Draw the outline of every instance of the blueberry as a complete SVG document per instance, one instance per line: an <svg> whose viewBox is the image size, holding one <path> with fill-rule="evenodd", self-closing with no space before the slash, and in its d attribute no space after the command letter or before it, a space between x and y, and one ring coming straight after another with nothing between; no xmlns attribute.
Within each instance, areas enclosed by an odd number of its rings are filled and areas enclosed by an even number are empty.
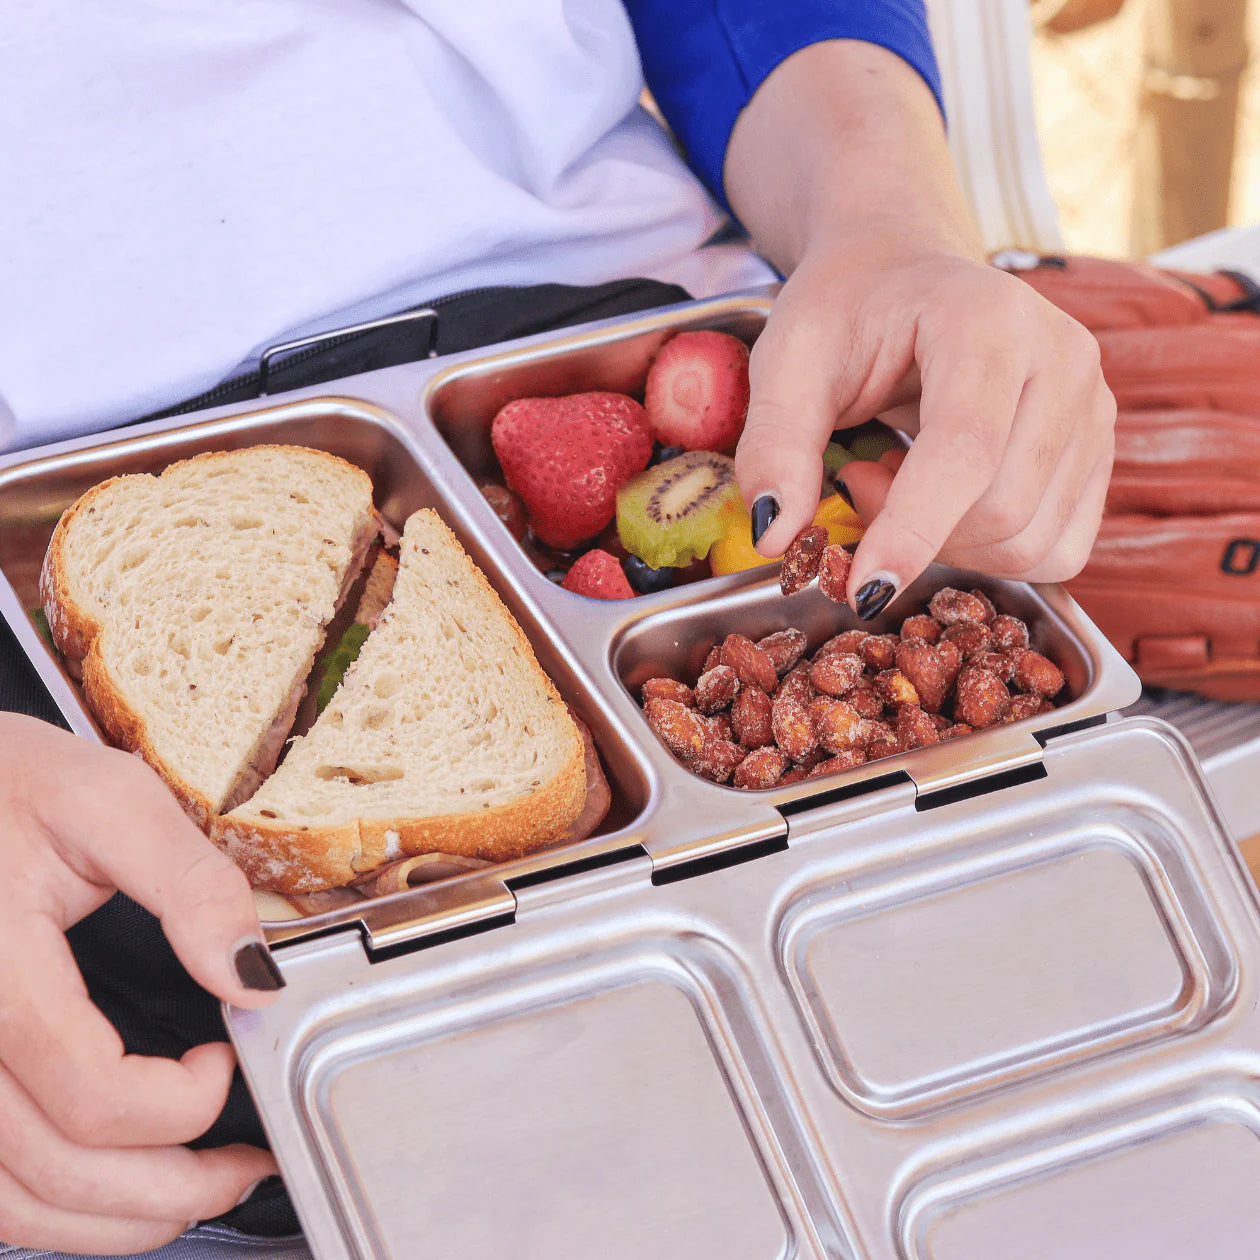
<svg viewBox="0 0 1260 1260"><path fill-rule="evenodd" d="M655 466L668 460L673 459L685 453L685 448L681 446L663 446L656 444L649 466Z"/></svg>
<svg viewBox="0 0 1260 1260"><path fill-rule="evenodd" d="M550 581L556 584L561 584L566 576L566 570L557 568L549 570L545 573L545 577Z"/></svg>
<svg viewBox="0 0 1260 1260"><path fill-rule="evenodd" d="M669 589L677 579L678 569L669 567L657 569L653 568L634 555L630 555L622 562L623 569L632 588L639 594L650 594Z"/></svg>

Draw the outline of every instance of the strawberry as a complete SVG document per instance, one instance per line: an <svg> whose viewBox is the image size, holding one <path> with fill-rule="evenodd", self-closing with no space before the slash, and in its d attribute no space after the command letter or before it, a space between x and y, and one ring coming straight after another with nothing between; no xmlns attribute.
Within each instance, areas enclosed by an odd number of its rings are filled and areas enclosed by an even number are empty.
<svg viewBox="0 0 1260 1260"><path fill-rule="evenodd" d="M744 342L728 334L711 331L680 332L659 351L648 372L645 396L645 407L654 438L666 445L727 454L733 453L745 422L749 396L749 352Z"/></svg>
<svg viewBox="0 0 1260 1260"><path fill-rule="evenodd" d="M618 488L647 466L652 452L652 439L643 408L631 397L611 392L591 392L563 397L519 399L508 403L495 416L491 430L492 443L511 489L521 498L535 534L544 544L567 551L599 534L614 516Z"/></svg>
<svg viewBox="0 0 1260 1260"><path fill-rule="evenodd" d="M564 589L593 598L602 599L621 599L633 597L634 593L620 565L615 558L606 551L595 549L584 553L572 566L561 584Z"/></svg>

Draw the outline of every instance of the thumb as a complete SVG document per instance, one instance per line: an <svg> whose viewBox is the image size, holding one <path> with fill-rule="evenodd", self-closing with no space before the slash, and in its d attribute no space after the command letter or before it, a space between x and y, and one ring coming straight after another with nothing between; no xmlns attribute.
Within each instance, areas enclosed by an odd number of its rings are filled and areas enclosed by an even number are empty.
<svg viewBox="0 0 1260 1260"><path fill-rule="evenodd" d="M54 825L69 860L93 880L121 890L158 917L173 949L192 977L217 997L243 1007L259 1007L271 1001L284 982L266 947L249 884L242 872L193 825L158 775L136 757L110 751L103 756L104 782L81 784L82 791L61 795Z"/></svg>
<svg viewBox="0 0 1260 1260"><path fill-rule="evenodd" d="M812 521L819 502L823 472L822 453L833 430L834 410L819 355L803 336L778 334L770 322L753 348L750 360L750 398L745 426L736 453L736 477L753 520L754 545L763 556L776 557L782 554L794 537Z"/></svg>

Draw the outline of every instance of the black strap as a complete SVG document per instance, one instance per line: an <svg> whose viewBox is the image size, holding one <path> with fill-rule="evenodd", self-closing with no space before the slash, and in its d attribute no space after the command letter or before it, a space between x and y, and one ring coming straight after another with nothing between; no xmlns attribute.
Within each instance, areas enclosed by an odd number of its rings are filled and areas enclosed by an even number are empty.
<svg viewBox="0 0 1260 1260"><path fill-rule="evenodd" d="M501 286L456 293L398 314L434 313L414 320L392 318L353 330L336 330L287 353L241 365L212 390L140 418L153 420L290 391L429 357L457 353L500 342L690 299L682 287L637 277L596 286L540 285L524 287Z"/></svg>
<svg viewBox="0 0 1260 1260"><path fill-rule="evenodd" d="M128 1052L177 1058L198 1043L226 1039L218 1002L195 983L177 960L155 917L121 893L66 933L92 998L119 1031ZM433 304L439 312L436 348L443 354L689 299L684 289L648 280L629 280L588 288L555 285L479 290ZM270 370L270 392L320 383L333 378L409 361L425 351L413 328L400 326L345 339L333 334L292 363L284 362ZM0 707L66 725L5 623L0 618ZM298 1232L298 1223L281 1181L272 1178L244 1205L219 1219L247 1234L277 1238ZM221 1116L194 1147L215 1147L237 1142L266 1145L265 1135L239 1071ZM252 387L239 382L216 402L244 401L257 396L257 380ZM167 415L198 409L193 401L160 413Z"/></svg>

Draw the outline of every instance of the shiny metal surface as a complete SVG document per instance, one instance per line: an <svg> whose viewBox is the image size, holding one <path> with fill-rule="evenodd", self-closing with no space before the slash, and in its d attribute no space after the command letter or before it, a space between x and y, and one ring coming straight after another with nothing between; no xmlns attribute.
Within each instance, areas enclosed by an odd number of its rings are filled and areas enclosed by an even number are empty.
<svg viewBox="0 0 1260 1260"><path fill-rule="evenodd" d="M1256 1075L1260 1067L1260 925L1255 892L1205 795L1193 757L1169 726L1137 719L1057 737L1045 749L1046 778L922 811L908 782L791 816L788 848L674 883L654 884L648 856L516 891L513 923L375 961L353 931L277 950L287 987L267 1012L231 1011L229 1026L319 1260L447 1254L465 1257L819 1256L868 1260L1237 1255L1256 1224Z"/></svg>
<svg viewBox="0 0 1260 1260"><path fill-rule="evenodd" d="M683 768L650 733L631 690L653 672L694 669L716 637L735 630L759 634L794 623L817 642L855 623L853 614L808 591L786 601L778 593L776 570L730 575L627 601L594 601L566 592L547 580L497 519L476 488L490 464L489 424L508 398L595 388L634 389L664 338L678 328L721 328L752 342L769 311L769 296L760 291L607 321L498 348L368 373L336 384L296 392L273 405L241 404L127 430L0 458L0 606L75 731L99 737L77 690L35 632L24 611L37 605L37 571L58 515L83 491L111 474L155 471L198 452L269 442L293 442L326 449L364 467L374 479L379 510L397 526L419 506L438 508L521 623L547 672L593 732L613 788L614 808L596 836L581 845L543 853L496 869L303 919L269 924L272 941L289 940L342 923L358 922L377 948L468 921L511 913L513 884L567 864L646 850L660 869L787 835L782 809L904 771L925 792L1040 762L1041 746L1035 736L1047 727L1106 715L1137 697L1137 679L1061 589L1001 582L936 566L873 624L881 630L897 625L909 606L943 584L984 587L1004 608L1028 619L1036 644L1063 663L1072 699L1057 713L776 791L751 794L706 782Z"/></svg>
<svg viewBox="0 0 1260 1260"><path fill-rule="evenodd" d="M382 512L397 524L416 506L437 505L518 618L559 688L593 729L618 801L604 828L584 844L269 930L287 986L266 1012L229 1011L229 1028L318 1260L413 1260L417 1256L567 1258L834 1257L844 1260L1010 1260L1017 1256L1229 1255L1254 1224L1255 1080L1260 1067L1258 902L1185 745L1168 726L1135 719L1055 733L1100 719L1137 698L1136 678L1063 593L933 569L876 627L894 626L911 602L943 583L981 587L1030 622L1035 643L1064 664L1071 698L1056 714L779 791L746 794L699 780L675 761L648 731L631 690L653 672L694 667L717 636L800 625L815 643L853 623L813 591L783 601L773 574L746 573L619 603L590 602L547 583L477 493L493 411L510 396L630 386L669 329L719 326L753 340L769 307L764 293L647 313L481 353L372 373L262 407L232 408L0 459L0 607L77 730L94 728L24 614L56 515L86 487L116 471L154 470L195 451L267 441L307 442L360 462L375 478ZM1178 1218L1173 1187L1193 1208Z"/></svg>
<svg viewBox="0 0 1260 1260"><path fill-rule="evenodd" d="M1146 693L1127 712L1154 717L1172 723L1189 741L1200 761L1215 797L1235 838L1240 841L1260 835L1260 704L1213 702L1189 693Z"/></svg>

